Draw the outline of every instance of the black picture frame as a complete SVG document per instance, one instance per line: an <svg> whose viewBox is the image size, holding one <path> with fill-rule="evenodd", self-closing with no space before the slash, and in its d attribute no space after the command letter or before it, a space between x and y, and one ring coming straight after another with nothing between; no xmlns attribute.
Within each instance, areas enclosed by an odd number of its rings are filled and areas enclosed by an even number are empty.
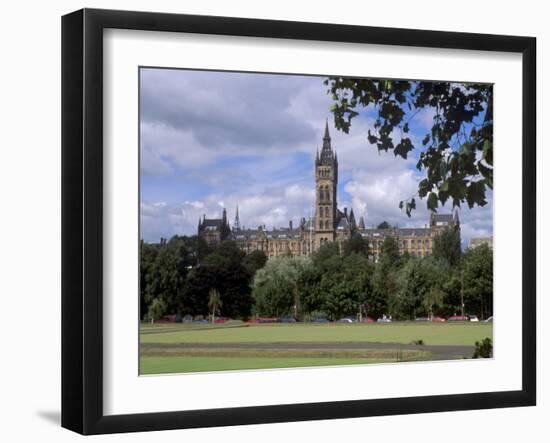
<svg viewBox="0 0 550 443"><path fill-rule="evenodd" d="M64 16L62 20L62 426L82 434L96 434L343 418L526 406L536 405L536 88L536 38L525 37L371 27L173 14L83 9ZM109 28L323 41L518 53L522 55L522 196L522 241L522 287L522 389L515 391L328 402L244 407L106 416L103 412L103 304L102 295L103 237L102 183L103 91L103 30Z"/></svg>

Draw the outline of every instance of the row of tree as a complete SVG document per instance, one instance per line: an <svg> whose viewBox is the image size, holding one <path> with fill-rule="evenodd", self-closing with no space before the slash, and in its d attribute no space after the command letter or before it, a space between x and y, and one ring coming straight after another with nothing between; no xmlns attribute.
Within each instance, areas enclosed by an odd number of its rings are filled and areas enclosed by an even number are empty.
<svg viewBox="0 0 550 443"><path fill-rule="evenodd" d="M465 312L485 318L492 315L493 303L493 269L492 250L485 245L461 252L459 232L451 228L443 232L434 239L433 254L422 258L399 253L397 240L389 236L385 238L378 262L373 264L367 242L358 235L344 243L341 251L337 243L329 243L320 248L312 257L281 257L268 260L263 252L257 251L247 255L232 242L224 242L211 251L196 237L176 237L158 244L141 243L141 319L157 319L167 314L177 313L181 315L206 316L215 313L222 316L245 319L254 316L280 317L289 315L301 320L308 320L315 316L325 316L332 320L351 315L378 317L384 314L403 320L435 315L446 316L462 313L462 302ZM203 251L200 257L194 251Z"/></svg>

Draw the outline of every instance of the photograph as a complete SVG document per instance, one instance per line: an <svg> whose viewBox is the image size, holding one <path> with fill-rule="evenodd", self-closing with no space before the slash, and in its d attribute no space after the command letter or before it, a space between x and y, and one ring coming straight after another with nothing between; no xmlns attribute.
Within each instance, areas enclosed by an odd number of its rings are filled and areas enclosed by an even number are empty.
<svg viewBox="0 0 550 443"><path fill-rule="evenodd" d="M369 78L139 67L140 231L140 365L140 375L373 364L485 358L493 358L493 85L484 83Z"/></svg>

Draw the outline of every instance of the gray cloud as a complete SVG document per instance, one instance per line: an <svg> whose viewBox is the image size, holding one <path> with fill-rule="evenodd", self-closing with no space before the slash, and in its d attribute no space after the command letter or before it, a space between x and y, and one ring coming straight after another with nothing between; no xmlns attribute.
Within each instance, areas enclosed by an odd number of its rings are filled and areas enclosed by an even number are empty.
<svg viewBox="0 0 550 443"><path fill-rule="evenodd" d="M300 218L308 216L314 201L313 158L316 147L321 144L325 118L329 116L330 99L320 78L308 77L149 69L141 71L141 173L145 176L182 176L182 183L193 186L202 186L209 191L193 199L167 202L160 196L142 204L142 237L153 242L161 236L195 233L198 220L203 214L212 217L221 216L221 204L226 205L232 222L235 205L239 203L241 222L250 227L265 226L287 226L289 218L297 223ZM352 206L357 216L364 215L367 225L372 226L384 220L403 227L423 226L429 222L429 214L424 201L419 201L412 217L408 218L398 207L399 202L416 194L419 176L414 167L416 160L396 158L392 153L379 153L366 139L367 130L372 127L373 120L362 115L354 121L350 135L331 129L333 145L338 154L341 180L339 207ZM460 211L464 245L471 237L492 234L492 196L487 207ZM416 134L411 134L414 140L429 127L434 113L426 111L414 117ZM450 212L451 208L444 208L440 212Z"/></svg>
<svg viewBox="0 0 550 443"><path fill-rule="evenodd" d="M241 154L246 153L248 149L267 151L293 148L297 145L312 141L316 135L313 127L296 117L292 99L300 94L307 81L304 77L272 75L155 69L141 69L141 113L142 131L155 131L154 138L148 138L148 143L154 143L160 138L170 137L172 142L185 145L191 140L205 150L218 152L228 149L238 149Z"/></svg>

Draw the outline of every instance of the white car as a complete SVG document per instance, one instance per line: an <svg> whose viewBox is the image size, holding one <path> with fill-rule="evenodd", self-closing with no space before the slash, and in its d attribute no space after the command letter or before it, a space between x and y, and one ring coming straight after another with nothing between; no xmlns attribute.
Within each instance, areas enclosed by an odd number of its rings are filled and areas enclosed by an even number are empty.
<svg viewBox="0 0 550 443"><path fill-rule="evenodd" d="M469 317L469 321L472 322L479 322L479 321L478 317L474 315L470 315Z"/></svg>

